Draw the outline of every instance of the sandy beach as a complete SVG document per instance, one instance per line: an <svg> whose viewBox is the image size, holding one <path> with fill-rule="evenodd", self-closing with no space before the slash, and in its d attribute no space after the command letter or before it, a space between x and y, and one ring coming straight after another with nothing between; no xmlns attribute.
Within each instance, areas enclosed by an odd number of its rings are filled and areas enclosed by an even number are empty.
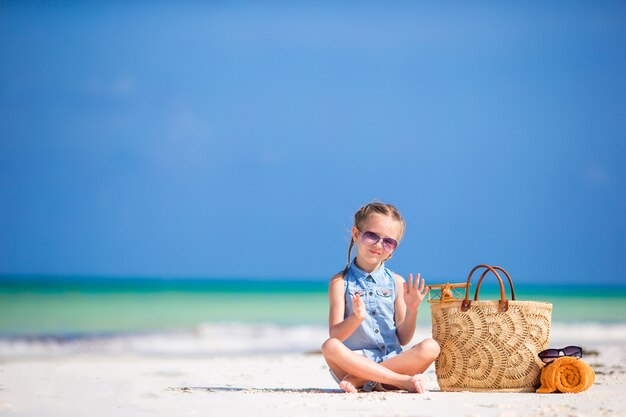
<svg viewBox="0 0 626 417"><path fill-rule="evenodd" d="M578 394L560 394L448 393L439 391L433 366L426 373L429 392L422 395L400 392L343 394L329 376L324 360L319 353L242 354L232 355L217 354L213 356L109 354L83 352L79 354L44 357L3 358L0 364L0 415L39 416L109 415L140 416L278 416L502 416L626 416L626 404L623 400L626 387L626 346L618 336L613 340L585 342L585 359L597 372L596 382L588 391ZM558 339L553 338L551 345L559 345Z"/></svg>
<svg viewBox="0 0 626 417"><path fill-rule="evenodd" d="M626 414L626 0L533 2L145 1L82 1L0 0L0 417L612 417ZM581 356L571 345L595 371L594 385L579 394L443 391L467 375L482 386L510 386L527 376L529 392L543 360L557 359L591 377L589 369L565 354ZM369 357L387 357L433 337L442 349L429 342L387 365L403 372L423 371L424 394L404 391L362 392L348 394L332 378L320 346L334 367L422 391L417 380L361 369L328 335ZM434 358L441 351L438 383ZM562 370L557 362L545 374Z"/></svg>

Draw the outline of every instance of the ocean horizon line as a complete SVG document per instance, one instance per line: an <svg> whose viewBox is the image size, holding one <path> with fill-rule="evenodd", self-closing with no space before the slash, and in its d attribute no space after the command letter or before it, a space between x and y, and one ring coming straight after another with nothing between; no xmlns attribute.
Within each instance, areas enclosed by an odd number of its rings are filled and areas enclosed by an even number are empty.
<svg viewBox="0 0 626 417"><path fill-rule="evenodd" d="M26 291L43 292L75 291L80 292L193 292L226 293L326 293L329 280L324 278L314 278L218 277L170 277L86 275L0 274L0 293L14 293ZM546 295L572 297L595 297L622 298L626 297L626 283L596 282L591 284L538 281L519 281L514 281L516 292L531 295ZM484 282L481 294L492 295L499 290L494 280ZM504 280L507 297L511 294L508 283ZM469 291L473 294L476 282L473 281Z"/></svg>
<svg viewBox="0 0 626 417"><path fill-rule="evenodd" d="M330 276L318 277L271 276L267 275L244 276L240 275L225 276L215 275L166 275L156 274L152 275L144 274L131 275L119 274L68 274L46 273L0 273L0 284L12 282L60 282L64 281L71 282L96 282L103 281L122 282L126 281L149 282L171 281L186 282L229 282L233 281L268 282L283 282L326 283L330 282ZM562 285L582 287L594 286L626 288L626 281L620 282L609 280L605 281L594 279L593 283L570 282L558 280L549 281L539 278L514 280L514 284L545 286ZM436 283L453 282L452 280L427 280L427 284L431 281L436 281ZM458 279L454 282L466 282L466 279Z"/></svg>

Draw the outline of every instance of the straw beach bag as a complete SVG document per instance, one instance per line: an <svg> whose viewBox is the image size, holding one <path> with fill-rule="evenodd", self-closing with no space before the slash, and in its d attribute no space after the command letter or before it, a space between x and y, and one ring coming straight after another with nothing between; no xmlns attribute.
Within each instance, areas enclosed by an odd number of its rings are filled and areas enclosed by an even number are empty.
<svg viewBox="0 0 626 417"><path fill-rule="evenodd" d="M436 362L436 375L442 391L484 391L529 392L534 391L539 384L542 363L536 354L548 347L551 319L552 303L516 300L512 279L506 270L498 266L478 265L470 273L465 286L465 299L456 299L450 296L450 283L446 285L439 300L430 300L432 314L433 338L440 344L441 352ZM490 272L499 280L500 290L500 300L478 301L480 287L483 280ZM473 302L469 300L469 289L472 276L479 269L485 269L478 282ZM507 301L504 284L498 272L504 273L509 282L511 291L511 299ZM464 284L455 284L462 289Z"/></svg>

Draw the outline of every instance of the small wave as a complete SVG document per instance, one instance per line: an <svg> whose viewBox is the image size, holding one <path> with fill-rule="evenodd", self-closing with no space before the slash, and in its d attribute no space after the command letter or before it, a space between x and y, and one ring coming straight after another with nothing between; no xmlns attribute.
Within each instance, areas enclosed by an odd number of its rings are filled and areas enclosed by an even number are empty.
<svg viewBox="0 0 626 417"><path fill-rule="evenodd" d="M626 323L618 323L604 324L588 322L570 323L564 323L558 322L552 324L550 342L561 341L567 343L590 343L617 344L626 342Z"/></svg>
<svg viewBox="0 0 626 417"><path fill-rule="evenodd" d="M207 323L187 330L152 332L147 333L81 334L0 337L0 358L5 359L97 354L102 355L183 356L203 356L318 352L322 343L329 336L326 326L303 325L299 326L283 326L271 324L225 323ZM582 323L553 323L551 333L550 344L578 344L582 345L617 344L626 343L626 323L616 324ZM418 326L412 344L432 335L430 326Z"/></svg>
<svg viewBox="0 0 626 417"><path fill-rule="evenodd" d="M138 333L50 335L28 336L0 337L0 358L41 357L49 357L82 354L188 356L217 355L258 354L284 352L304 352L319 351L320 346L327 336L327 328L320 326L282 326L270 324L211 323L200 325L193 329L185 330Z"/></svg>

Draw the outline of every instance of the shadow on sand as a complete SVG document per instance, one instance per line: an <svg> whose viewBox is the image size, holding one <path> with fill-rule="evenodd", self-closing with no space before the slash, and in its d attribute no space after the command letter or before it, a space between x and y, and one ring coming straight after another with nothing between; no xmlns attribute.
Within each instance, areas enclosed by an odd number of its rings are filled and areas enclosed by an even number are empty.
<svg viewBox="0 0 626 417"><path fill-rule="evenodd" d="M235 392L258 393L298 393L321 394L343 393L342 389L331 389L309 388L258 388L250 387L246 388L238 387L233 387L211 386L209 387L168 387L168 390L172 391L189 393L194 392Z"/></svg>

